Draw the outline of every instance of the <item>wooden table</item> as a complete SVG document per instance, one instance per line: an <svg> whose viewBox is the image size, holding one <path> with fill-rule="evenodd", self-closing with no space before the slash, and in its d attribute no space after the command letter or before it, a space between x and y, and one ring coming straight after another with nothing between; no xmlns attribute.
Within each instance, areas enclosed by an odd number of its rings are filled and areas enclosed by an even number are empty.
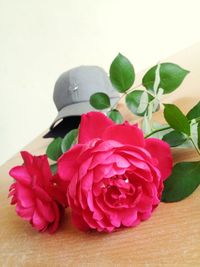
<svg viewBox="0 0 200 267"><path fill-rule="evenodd" d="M12 181L8 174L9 169L14 165L21 164L21 160L18 153L1 167L0 198L0 266L163 266L200 266L200 187L189 197L185 200L177 203L169 204L161 203L153 215L151 219L141 224L136 228L124 230L111 234L87 233L80 232L71 225L68 214L66 214L66 219L59 231L52 236L47 233L40 234L33 230L30 225L22 220L15 214L14 207L10 206L7 196L9 186ZM199 43L166 60L174 62L191 71L181 87L174 93L166 97L165 102L174 102L187 112L200 98L200 43ZM34 154L39 154L44 153L49 140L44 140L41 135L25 148ZM198 160L198 156L193 149L179 150L174 150L174 161ZM133 119L122 106L120 105L127 118ZM158 119L161 120L160 114L157 114Z"/></svg>

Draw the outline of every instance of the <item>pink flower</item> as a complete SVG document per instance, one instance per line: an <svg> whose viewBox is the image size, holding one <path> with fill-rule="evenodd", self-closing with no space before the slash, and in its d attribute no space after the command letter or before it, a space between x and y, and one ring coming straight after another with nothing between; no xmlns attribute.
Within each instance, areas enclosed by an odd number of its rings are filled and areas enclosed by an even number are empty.
<svg viewBox="0 0 200 267"><path fill-rule="evenodd" d="M59 177L69 183L67 193L68 203L72 211L72 219L74 223L79 229L84 230L95 229L99 231L111 232L121 227L130 227L138 225L142 221L147 220L151 215L152 211L159 205L163 187L163 181L170 175L172 167L172 159L169 146L167 143L155 138L144 139L142 131L135 125L130 125L126 123L118 125L101 113L95 112L90 112L82 116L79 134L79 143L63 155L58 161L58 169Z"/></svg>
<svg viewBox="0 0 200 267"><path fill-rule="evenodd" d="M61 203L54 197L52 193L58 191L57 186L55 178L53 178L50 169L48 161L46 156L33 156L27 152L20 152L25 163L21 166L17 166L11 169L9 174L16 180L10 187L10 191L9 196L12 196L11 204L16 204L16 213L20 216L25 220L30 222L34 228L35 228L39 231L44 231L48 229L50 233L55 232L59 225L62 210ZM60 199L63 200L62 193Z"/></svg>

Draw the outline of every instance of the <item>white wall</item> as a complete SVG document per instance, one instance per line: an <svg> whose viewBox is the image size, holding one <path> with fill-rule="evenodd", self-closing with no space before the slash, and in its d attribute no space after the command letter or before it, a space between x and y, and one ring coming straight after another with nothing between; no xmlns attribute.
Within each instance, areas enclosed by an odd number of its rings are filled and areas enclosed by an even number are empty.
<svg viewBox="0 0 200 267"><path fill-rule="evenodd" d="M131 59L135 66L136 72L200 40L200 33L199 29L200 21L199 11L200 7L200 1L190 0L145 0L60 0L0 0L0 165L48 127L57 113L52 100L52 96L54 83L60 73L74 66L85 64L94 64L102 66L107 70L113 58L119 51Z"/></svg>

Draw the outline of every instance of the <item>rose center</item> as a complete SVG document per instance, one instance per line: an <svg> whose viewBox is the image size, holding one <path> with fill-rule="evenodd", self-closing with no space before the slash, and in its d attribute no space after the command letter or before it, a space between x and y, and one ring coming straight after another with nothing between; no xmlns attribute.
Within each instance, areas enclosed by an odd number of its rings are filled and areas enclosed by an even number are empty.
<svg viewBox="0 0 200 267"><path fill-rule="evenodd" d="M117 176L107 179L104 180L104 188L103 186L104 198L105 202L111 207L117 207L121 208L128 207L135 205L136 201L140 194L141 188L138 186L134 185L130 182L128 177L126 175L122 176Z"/></svg>

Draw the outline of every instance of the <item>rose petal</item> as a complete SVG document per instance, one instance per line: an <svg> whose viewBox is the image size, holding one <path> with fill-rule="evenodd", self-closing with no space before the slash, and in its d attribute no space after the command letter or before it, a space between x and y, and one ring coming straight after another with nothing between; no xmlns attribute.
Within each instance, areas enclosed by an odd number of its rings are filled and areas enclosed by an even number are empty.
<svg viewBox="0 0 200 267"><path fill-rule="evenodd" d="M43 176L43 181L45 180L46 183L48 183L52 176L52 175L49 163L48 164L48 159L46 155L44 155L44 156L41 162L42 162L42 165L40 171L42 172Z"/></svg>
<svg viewBox="0 0 200 267"><path fill-rule="evenodd" d="M90 157L86 159L80 167L79 170L79 176L82 177L85 175L86 175L86 174L88 170L91 166L91 162L93 161L93 157Z"/></svg>
<svg viewBox="0 0 200 267"><path fill-rule="evenodd" d="M59 225L61 217L62 214L63 216L64 210L65 209L60 208L60 211L58 205L57 206L55 202L52 203L54 209L55 219L52 224L51 223L48 229L49 233L52 234L56 231Z"/></svg>
<svg viewBox="0 0 200 267"><path fill-rule="evenodd" d="M35 210L35 211L32 218L32 224L36 229L40 231L43 230L44 230L45 227L47 227L47 223L43 217L39 214L37 210Z"/></svg>
<svg viewBox="0 0 200 267"><path fill-rule="evenodd" d="M91 191L89 191L87 195L87 203L89 208L93 213L94 209L93 196L93 195Z"/></svg>
<svg viewBox="0 0 200 267"><path fill-rule="evenodd" d="M105 140L114 140L122 144L128 145L126 144L130 144L129 145L144 147L145 142L144 141L144 137L142 131L136 126L134 125L125 124L121 125L114 125L107 128L105 130L102 135L102 139Z"/></svg>
<svg viewBox="0 0 200 267"><path fill-rule="evenodd" d="M113 155L109 156L109 158L107 158L105 163L107 164L116 163L117 167L122 168L128 168L130 165L129 161L128 161L123 157L117 154L111 154Z"/></svg>
<svg viewBox="0 0 200 267"><path fill-rule="evenodd" d="M58 160L58 174L60 178L67 181L67 180L71 180L71 178L76 170L77 170L77 166L76 162L78 159L83 150L83 145L75 145L74 147L62 155Z"/></svg>
<svg viewBox="0 0 200 267"><path fill-rule="evenodd" d="M93 171L88 171L88 172L83 178L82 176L81 182L80 180L82 190L83 190L87 191L92 189L93 181Z"/></svg>
<svg viewBox="0 0 200 267"><path fill-rule="evenodd" d="M125 211L124 209L122 223L124 226L128 227L132 226L137 219L137 211L132 209L126 209Z"/></svg>
<svg viewBox="0 0 200 267"><path fill-rule="evenodd" d="M92 169L96 167L98 165L102 164L102 162L105 162L106 164L108 157L110 157L113 153L113 151L108 150L108 151L96 153L94 154L92 162L90 165L90 169Z"/></svg>
<svg viewBox="0 0 200 267"><path fill-rule="evenodd" d="M137 208L139 212L147 212L152 210L152 205L153 199L143 194L141 197L139 202L138 203Z"/></svg>
<svg viewBox="0 0 200 267"><path fill-rule="evenodd" d="M87 207L87 193L86 195L85 191L82 190L81 185L79 185L78 188L77 199L80 204L80 205L82 209L86 209ZM72 201L71 203L73 203Z"/></svg>
<svg viewBox="0 0 200 267"><path fill-rule="evenodd" d="M123 148L124 146L118 142L117 142L113 140L105 141L99 140L98 143L95 144L95 146L92 151L95 152L105 152L109 150L110 150L110 151L115 149L116 148L121 147Z"/></svg>
<svg viewBox="0 0 200 267"><path fill-rule="evenodd" d="M98 225L96 221L94 220L92 215L94 214L88 209L85 209L82 214L84 221L91 227L89 228L95 229L99 226Z"/></svg>
<svg viewBox="0 0 200 267"><path fill-rule="evenodd" d="M140 218L142 221L146 220L150 218L152 213L150 212L152 211L147 211L149 212L142 213L140 214Z"/></svg>
<svg viewBox="0 0 200 267"><path fill-rule="evenodd" d="M89 142L92 139L96 138L100 138L102 137L102 133L106 130L105 129L112 125L114 125L114 122L102 113L98 112L90 112L86 114L84 114L82 115L80 125L79 135L78 139L78 143L81 144Z"/></svg>
<svg viewBox="0 0 200 267"><path fill-rule="evenodd" d="M153 138L149 138L145 140L145 145L146 149L150 152L151 156L157 161L157 168L160 170L161 174L161 178L164 180L169 177L170 173L171 175L173 161L170 149L170 146L165 142L159 139Z"/></svg>
<svg viewBox="0 0 200 267"><path fill-rule="evenodd" d="M24 161L24 164L27 166L31 166L33 162L33 157L29 152L25 151L21 151L21 155Z"/></svg>
<svg viewBox="0 0 200 267"><path fill-rule="evenodd" d="M71 182L69 184L68 189L67 191L71 198L75 198L76 194L77 186L77 182L78 176L76 172L72 178L71 176Z"/></svg>
<svg viewBox="0 0 200 267"><path fill-rule="evenodd" d="M33 215L33 210L35 210L31 207L32 208L24 208L19 205L16 205L16 213L25 220L30 221Z"/></svg>
<svg viewBox="0 0 200 267"><path fill-rule="evenodd" d="M26 208L30 207L34 205L34 198L32 193L30 189L27 187L23 185L18 183L16 186L17 196L18 199L22 206Z"/></svg>
<svg viewBox="0 0 200 267"><path fill-rule="evenodd" d="M15 167L14 167L10 170L9 175L15 179L16 180L27 185L30 184L32 179L31 178L25 166L17 166Z"/></svg>
<svg viewBox="0 0 200 267"><path fill-rule="evenodd" d="M110 220L112 225L118 228L119 226L120 228L121 222L121 218L122 220L121 215L119 211L117 211L110 214Z"/></svg>
<svg viewBox="0 0 200 267"><path fill-rule="evenodd" d="M55 219L55 215L51 205L50 203L43 202L39 199L36 200L37 206L37 208L45 219L46 220L49 222L51 222Z"/></svg>
<svg viewBox="0 0 200 267"><path fill-rule="evenodd" d="M36 196L37 197L41 199L41 200L46 202L50 202L52 199L46 191L42 188L38 186L34 186L33 189L33 191Z"/></svg>

